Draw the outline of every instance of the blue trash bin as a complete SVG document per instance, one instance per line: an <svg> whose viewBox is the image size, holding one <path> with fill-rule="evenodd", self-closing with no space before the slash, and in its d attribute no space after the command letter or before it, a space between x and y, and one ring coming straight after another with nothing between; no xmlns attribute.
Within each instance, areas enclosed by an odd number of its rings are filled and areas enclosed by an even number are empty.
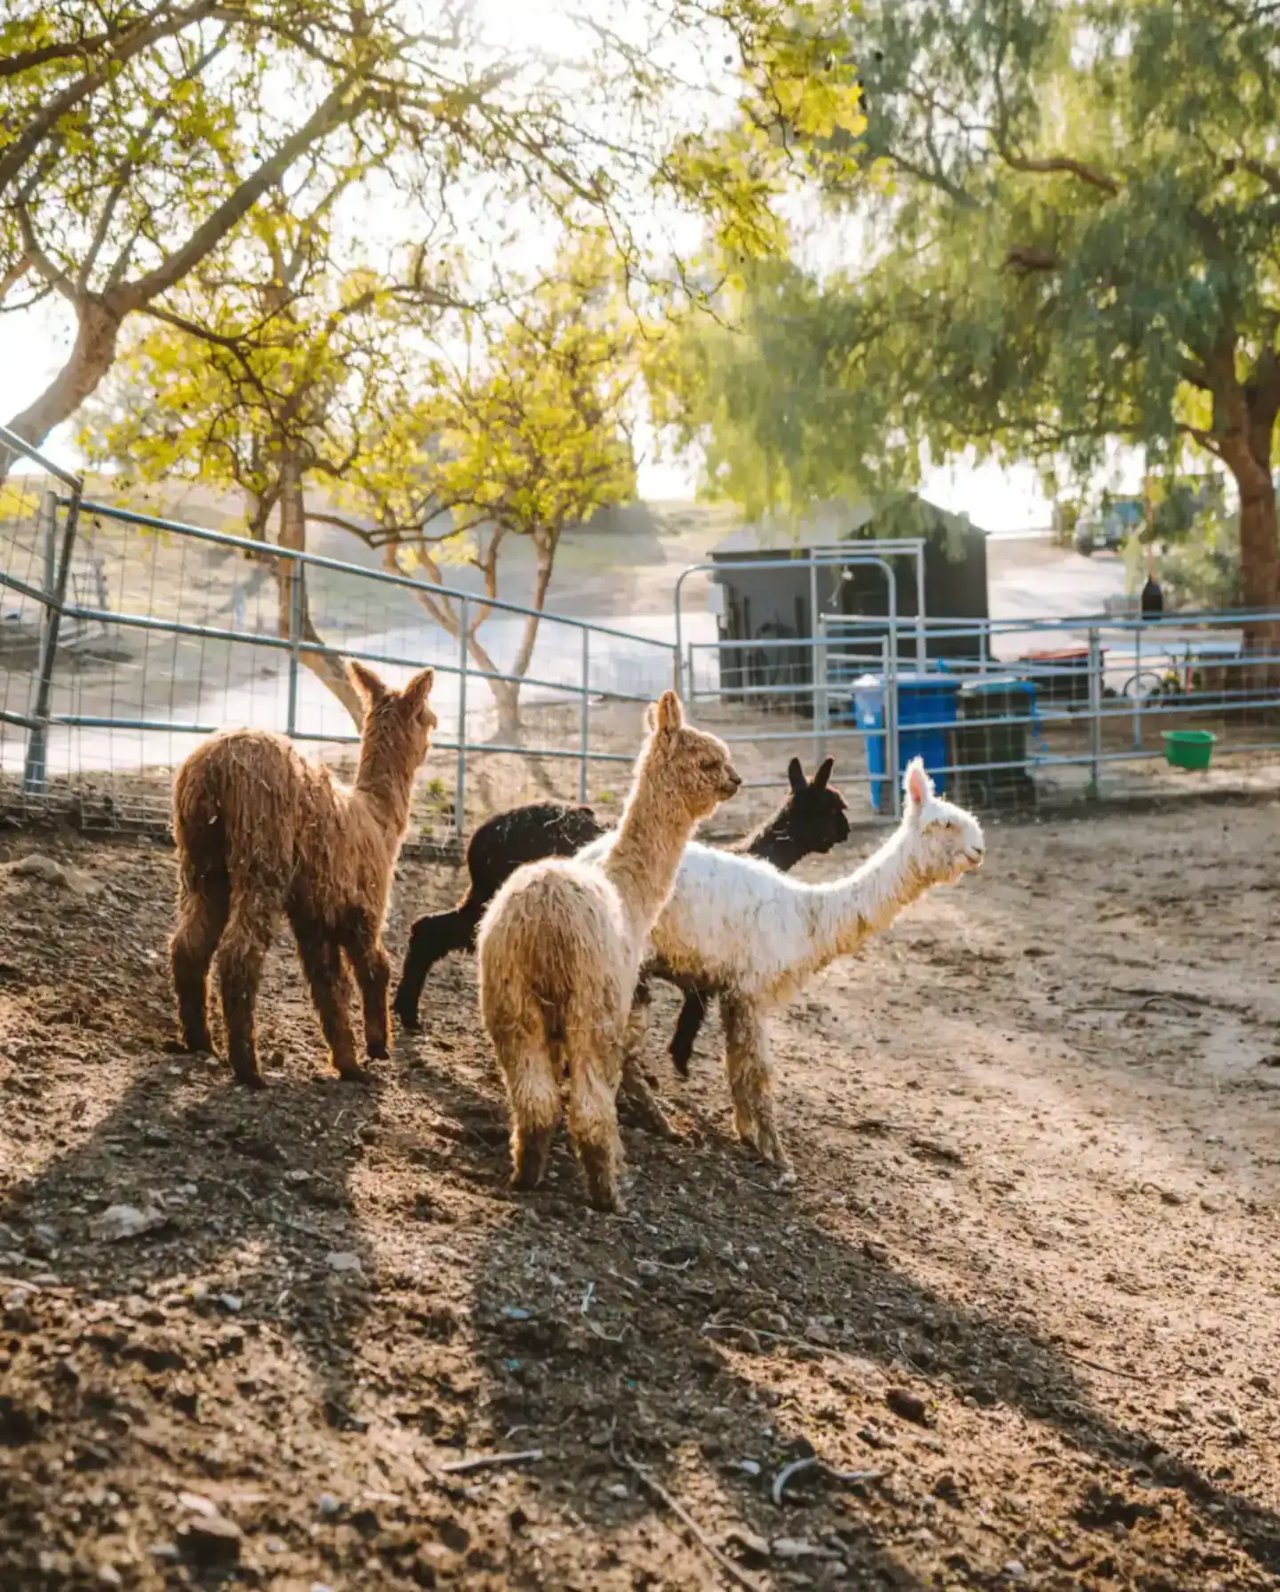
<svg viewBox="0 0 1280 1592"><path fill-rule="evenodd" d="M956 722L957 695L963 682L959 677L942 673L903 672L897 676L898 718L898 773L899 778L912 758L921 756L940 793L946 790L946 774L939 772L949 761L949 727ZM853 705L856 726L864 732L871 804L877 812L892 806L892 797L885 790L887 739L885 732L885 696L883 675L867 674L854 682ZM925 729L910 729L911 725L928 725Z"/></svg>

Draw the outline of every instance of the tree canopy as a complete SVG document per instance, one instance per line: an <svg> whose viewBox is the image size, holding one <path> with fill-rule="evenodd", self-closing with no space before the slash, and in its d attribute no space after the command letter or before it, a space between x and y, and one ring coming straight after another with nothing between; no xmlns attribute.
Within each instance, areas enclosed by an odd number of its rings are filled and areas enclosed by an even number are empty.
<svg viewBox="0 0 1280 1592"><path fill-rule="evenodd" d="M848 33L865 82L866 152L885 180L856 189L830 184L825 224L845 246L753 268L724 308L742 336L705 322L668 365L667 419L685 409L684 438L707 444L709 487L749 502L793 509L817 498L911 483L925 455L936 462L966 450L1088 477L1117 442L1142 448L1152 469L1175 471L1197 452L1221 462L1239 490L1244 602L1258 608L1280 604L1280 560L1270 458L1280 399L1280 166L1273 140L1280 103L1280 35L1273 6L1254 0L1107 0L1047 5L1038 0L885 0L862 9Z"/></svg>
<svg viewBox="0 0 1280 1592"><path fill-rule="evenodd" d="M790 173L848 166L848 138L860 128L856 76L832 48L813 0L783 10L765 0L609 0L578 21L573 51L515 50L483 30L478 8L452 0L104 0L91 11L74 0L16 0L0 30L0 310L13 313L48 295L64 300L76 323L75 343L62 371L10 424L33 443L74 413L111 367L124 320L160 307L282 192L303 214L327 194L343 194L335 209L357 233L370 215L395 210L404 244L422 236L421 212L446 213L466 246L468 275L488 293L501 279L500 260L522 229L605 226L631 273L660 272L689 287L691 262L671 247L663 216L701 216L734 255L770 249L781 239L779 201ZM690 62L724 61L721 88L695 90L685 78Z"/></svg>

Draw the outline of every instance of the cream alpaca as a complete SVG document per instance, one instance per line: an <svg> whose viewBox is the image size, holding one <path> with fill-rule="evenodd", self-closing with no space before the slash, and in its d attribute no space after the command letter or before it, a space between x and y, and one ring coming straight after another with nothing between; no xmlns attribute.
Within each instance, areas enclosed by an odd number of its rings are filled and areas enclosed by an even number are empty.
<svg viewBox="0 0 1280 1592"><path fill-rule="evenodd" d="M774 1117L772 1071L763 1014L791 998L808 978L840 956L854 955L871 936L884 930L903 909L935 884L952 883L981 862L985 845L981 827L970 813L938 797L920 759L915 759L904 776L905 810L899 829L849 877L832 883L810 884L783 875L756 859L692 844L685 851L671 897L654 928L651 941L659 972L675 982L694 981L719 987L726 1042L726 1063L739 1135L768 1159L786 1164ZM615 841L608 834L579 852L579 861L602 861Z"/></svg>
<svg viewBox="0 0 1280 1592"><path fill-rule="evenodd" d="M207 975L216 950L230 1062L239 1083L260 1088L253 1013L262 966L282 912L289 918L335 1069L345 1077L360 1078L349 1012L351 985L343 955L355 971L363 1002L365 1049L370 1058L387 1057L389 964L380 939L394 864L407 827L413 782L437 720L428 701L434 675L429 668L412 677L403 692L389 689L372 670L352 661L349 676L366 703L357 778L351 790L340 785L326 768L304 762L284 737L245 728L214 735L188 756L175 777L173 826L180 864L179 921L169 947L185 1045L192 1051L212 1049L207 1020Z"/></svg>
<svg viewBox="0 0 1280 1592"><path fill-rule="evenodd" d="M640 753L626 808L607 855L592 864L575 858L550 858L519 868L496 894L479 928L478 947L481 1012L504 1076L511 1116L512 1181L519 1188L533 1188L543 1177L552 1133L561 1113L561 1078L568 1076L568 1128L584 1171L590 1200L598 1209L618 1209L621 1152L616 1109L628 1015L648 934L668 898L686 841L698 821L735 792L741 783L722 741L684 725L679 699L669 691L647 713L649 736ZM637 1073L628 1076L629 1091L655 1127L666 1125Z"/></svg>

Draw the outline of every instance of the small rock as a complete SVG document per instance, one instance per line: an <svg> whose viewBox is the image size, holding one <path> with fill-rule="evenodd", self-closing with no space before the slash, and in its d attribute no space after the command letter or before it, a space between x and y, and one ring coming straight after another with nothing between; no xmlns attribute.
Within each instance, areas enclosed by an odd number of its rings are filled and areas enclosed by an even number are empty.
<svg viewBox="0 0 1280 1592"><path fill-rule="evenodd" d="M120 1574L113 1566L104 1566L98 1570L97 1578L99 1585L110 1588L121 1588L124 1584Z"/></svg>
<svg viewBox="0 0 1280 1592"><path fill-rule="evenodd" d="M5 870L10 877L34 879L42 883L63 887L68 884L68 874L65 867L46 855L38 853L32 853L9 864Z"/></svg>
<svg viewBox="0 0 1280 1592"><path fill-rule="evenodd" d="M180 1553L176 1543L163 1541L151 1545L148 1550L149 1557L160 1563L176 1563L180 1557Z"/></svg>
<svg viewBox="0 0 1280 1592"><path fill-rule="evenodd" d="M311 1175L307 1170L299 1168L289 1170L285 1174L285 1181L291 1184L297 1185L309 1181Z"/></svg>
<svg viewBox="0 0 1280 1592"><path fill-rule="evenodd" d="M655 1278L660 1274L660 1269L657 1263L650 1259L641 1258L636 1260L635 1265L636 1275L643 1278Z"/></svg>
<svg viewBox="0 0 1280 1592"><path fill-rule="evenodd" d="M47 1224L35 1224L27 1247L30 1252L38 1257L48 1259L54 1256L58 1248L60 1236L57 1229Z"/></svg>
<svg viewBox="0 0 1280 1592"><path fill-rule="evenodd" d="M888 1390L885 1395L885 1403L890 1410L902 1418L919 1425L926 1426L930 1424L927 1407L922 1399L908 1390L894 1387Z"/></svg>
<svg viewBox="0 0 1280 1592"><path fill-rule="evenodd" d="M226 1566L238 1563L241 1551L242 1535L238 1526L221 1514L215 1513L209 1516L197 1515L187 1522L178 1533L180 1547L187 1557L204 1566Z"/></svg>
<svg viewBox="0 0 1280 1592"><path fill-rule="evenodd" d="M772 1553L777 1559L790 1560L805 1558L814 1558L826 1560L839 1560L843 1556L835 1551L808 1540L788 1537L775 1538L772 1544Z"/></svg>
<svg viewBox="0 0 1280 1592"><path fill-rule="evenodd" d="M1004 1565L1004 1574L1012 1580L1018 1581L1025 1580L1027 1573L1025 1566L1019 1561L1011 1560Z"/></svg>
<svg viewBox="0 0 1280 1592"><path fill-rule="evenodd" d="M323 1492L317 1501L318 1512L325 1518L333 1518L341 1511L342 1505L337 1496L330 1492Z"/></svg>
<svg viewBox="0 0 1280 1592"><path fill-rule="evenodd" d="M944 1472L936 1479L932 1491L935 1496L950 1504L958 1506L961 1500L961 1494L959 1485L955 1475L949 1472Z"/></svg>
<svg viewBox="0 0 1280 1592"><path fill-rule="evenodd" d="M349 1251L333 1251L326 1254L326 1263L331 1271L341 1274L348 1274L361 1272L363 1268L360 1258L356 1253Z"/></svg>
<svg viewBox="0 0 1280 1592"><path fill-rule="evenodd" d="M230 1313L237 1313L243 1308L243 1300L240 1296L230 1293L225 1293L220 1296L221 1306Z"/></svg>
<svg viewBox="0 0 1280 1592"><path fill-rule="evenodd" d="M818 1320L812 1320L806 1325L805 1336L809 1341L822 1346L831 1346L834 1342L834 1337L830 1330Z"/></svg>
<svg viewBox="0 0 1280 1592"><path fill-rule="evenodd" d="M607 1489L610 1496L616 1499L623 1500L630 1496L629 1490L625 1483L618 1482L612 1485Z"/></svg>
<svg viewBox="0 0 1280 1592"><path fill-rule="evenodd" d="M1272 1384L1269 1378L1264 1373L1256 1373L1249 1378L1249 1386L1261 1392L1270 1392Z"/></svg>
<svg viewBox="0 0 1280 1592"><path fill-rule="evenodd" d="M751 1312L747 1319L752 1326L764 1331L779 1334L786 1334L789 1330L788 1318L781 1311L765 1308L760 1308Z"/></svg>
<svg viewBox="0 0 1280 1592"><path fill-rule="evenodd" d="M533 1312L525 1307L507 1306L502 1309L502 1316L508 1320L518 1322L528 1321L532 1319Z"/></svg>
<svg viewBox="0 0 1280 1592"><path fill-rule="evenodd" d="M739 1462L739 1469L748 1476L757 1477L761 1474L761 1467L759 1463L751 1459L744 1459Z"/></svg>
<svg viewBox="0 0 1280 1592"><path fill-rule="evenodd" d="M203 1518L211 1518L219 1512L215 1503L206 1496L184 1491L178 1494L178 1502L181 1508L188 1513Z"/></svg>
<svg viewBox="0 0 1280 1592"><path fill-rule="evenodd" d="M90 1230L93 1236L105 1242L118 1242L133 1239L164 1226L169 1220L168 1213L154 1206L138 1207L126 1204L116 1204L109 1207L90 1223Z"/></svg>

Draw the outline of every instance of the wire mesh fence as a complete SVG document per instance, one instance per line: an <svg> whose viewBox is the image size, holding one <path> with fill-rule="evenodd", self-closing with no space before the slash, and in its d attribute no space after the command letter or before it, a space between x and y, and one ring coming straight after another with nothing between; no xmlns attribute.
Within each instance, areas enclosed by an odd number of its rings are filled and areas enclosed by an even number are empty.
<svg viewBox="0 0 1280 1592"><path fill-rule="evenodd" d="M423 665L434 666L438 730L415 803L413 839L448 848L487 815L529 799L589 800L607 818L618 810L642 734L644 706L677 677L693 718L729 740L747 787L723 823L745 829L774 804L797 754L809 771L830 755L855 818L888 818L899 812L899 771L918 753L947 793L980 810L1020 811L1061 800L1173 789L1266 785L1280 732L1280 614L1181 614L1152 621L1123 615L993 621L820 615L817 635L716 640L676 614L676 646L666 614L628 631L419 582L404 573L281 548L83 498L76 480L34 454L37 472L11 475L0 503L0 803L11 809L64 808L87 824L156 827L168 822L170 773L204 735L241 724L285 732L346 772L353 770L359 715L340 660L358 656L398 684Z"/></svg>
<svg viewBox="0 0 1280 1592"><path fill-rule="evenodd" d="M341 660L358 656L397 684L427 664L437 670L432 702L440 722L414 811L415 839L448 846L489 813L538 796L612 804L626 788L647 702L673 681L674 653L669 642L420 583L406 575L279 548L81 498L76 482L15 475L11 512L0 522L0 590L4 597L4 693L0 701L0 782L8 806L68 808L86 823L150 826L167 822L171 772L203 736L233 724L276 730L309 744L343 773L353 769L359 712ZM456 635L424 610L423 595L447 600ZM526 669L518 665L532 621L538 630ZM465 644L474 626L484 651Z"/></svg>
<svg viewBox="0 0 1280 1592"><path fill-rule="evenodd" d="M1168 616L957 621L824 616L817 636L688 642L684 649L681 678L696 720L725 734L745 762L768 765L771 748L809 749L813 760L835 756L836 778L863 811L887 817L899 812L898 771L919 754L946 793L977 810L1013 812L1085 799L1203 789L1244 790L1274 786L1280 742L1280 652L1266 638L1280 633L1280 613L1237 613ZM920 667L920 626L927 640L925 667Z"/></svg>

